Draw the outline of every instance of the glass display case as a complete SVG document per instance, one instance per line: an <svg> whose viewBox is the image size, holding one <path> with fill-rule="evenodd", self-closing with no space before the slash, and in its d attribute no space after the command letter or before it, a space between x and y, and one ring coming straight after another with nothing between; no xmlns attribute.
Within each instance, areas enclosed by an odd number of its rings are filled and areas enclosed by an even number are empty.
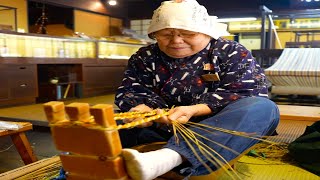
<svg viewBox="0 0 320 180"><path fill-rule="evenodd" d="M80 38L68 37L69 38L53 37L44 35L19 33L14 32L10 33L0 31L0 57L36 57L59 58L97 58L120 59L127 59L141 47L146 44L139 44L119 42L115 42L103 40L96 40Z"/></svg>
<svg viewBox="0 0 320 180"><path fill-rule="evenodd" d="M39 102L53 100L65 100L69 98L74 98L94 96L109 93L113 93L120 84L122 80L122 76L126 68L129 57L145 44L138 44L135 42L118 42L111 40L95 40L87 38L69 37L55 37L38 34L31 34L6 31L0 30L0 78L3 87L0 93L0 106L12 105Z"/></svg>
<svg viewBox="0 0 320 180"><path fill-rule="evenodd" d="M99 52L98 56L99 58L118 59L129 59L131 55L135 53L137 50L143 46L145 45L143 44L137 44L129 43L115 42L103 41L99 41L98 44L99 49L98 52Z"/></svg>
<svg viewBox="0 0 320 180"><path fill-rule="evenodd" d="M37 57L60 58L95 58L96 50L96 42L92 40L76 38L62 38L46 36L38 36L28 34L18 33L12 33L12 34L0 32L0 56L5 57Z"/></svg>

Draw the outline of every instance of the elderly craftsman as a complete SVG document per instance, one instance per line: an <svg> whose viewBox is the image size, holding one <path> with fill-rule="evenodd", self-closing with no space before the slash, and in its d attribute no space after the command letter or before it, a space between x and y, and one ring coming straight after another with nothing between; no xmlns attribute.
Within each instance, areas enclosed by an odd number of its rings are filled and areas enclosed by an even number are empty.
<svg viewBox="0 0 320 180"><path fill-rule="evenodd" d="M148 180L153 179L175 168L183 176L208 174L209 172L186 143L181 136L179 144L176 143L170 127L171 121L177 121L183 123L191 121L207 125L236 131L254 133L260 136L269 135L274 132L279 120L279 112L276 105L268 99L267 81L263 71L247 49L239 43L221 38L227 34L226 25L216 22L216 18L208 15L206 8L200 5L194 0L186 0L182 1L164 1L159 8L155 10L148 32L149 36L157 42L142 48L133 55L129 60L127 69L121 85L117 90L115 101L121 111L137 111L148 112L154 109L172 108L169 115L161 118L156 122L145 123L136 128L120 131L123 147L128 148L136 145L160 141L167 141L166 145L160 150L142 153L132 149L124 149L123 154L130 177L136 180ZM257 140L219 132L210 133L189 126L189 129L200 134L206 138L200 138L202 142L216 151L229 162L239 155L207 139L212 140L241 153L255 144ZM196 148L197 152L207 165L215 170L219 167L211 163ZM137 120L138 119L127 119L125 123Z"/></svg>

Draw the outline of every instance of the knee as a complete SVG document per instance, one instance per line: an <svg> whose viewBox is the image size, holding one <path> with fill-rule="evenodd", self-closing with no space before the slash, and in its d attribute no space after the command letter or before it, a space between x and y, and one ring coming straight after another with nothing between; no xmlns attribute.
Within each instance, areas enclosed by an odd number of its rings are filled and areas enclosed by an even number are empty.
<svg viewBox="0 0 320 180"><path fill-rule="evenodd" d="M271 106L274 106L275 104L274 102L267 98L261 97L256 97L252 96L254 97L248 97L238 100L240 101L244 101L244 103L251 104L263 104L269 106L267 105Z"/></svg>
<svg viewBox="0 0 320 180"><path fill-rule="evenodd" d="M255 117L251 119L261 120L262 118L265 122L267 120L265 119L270 119L272 121L279 121L280 116L278 106L272 101L266 98L260 97L248 97L239 100L229 105L226 109L226 110L235 112L235 114L252 117Z"/></svg>
<svg viewBox="0 0 320 180"><path fill-rule="evenodd" d="M258 97L251 97L247 100L252 102L252 105L251 114L255 113L258 117L259 116L261 117L257 119L262 119L263 121L261 122L269 123L265 125L272 131L276 128L279 122L280 118L280 113L277 105L272 101L266 98Z"/></svg>
<svg viewBox="0 0 320 180"><path fill-rule="evenodd" d="M276 104L274 102L267 98L259 97L248 97L243 99L244 103L248 105L249 106L260 109L268 111L269 110L275 110L275 112L278 112L278 108Z"/></svg>
<svg viewBox="0 0 320 180"><path fill-rule="evenodd" d="M278 108L276 104L272 101L267 98L259 97L247 97L238 100L231 104L226 107L229 107L231 109L253 109L258 110L256 109L267 110L271 110L273 109L278 110Z"/></svg>
<svg viewBox="0 0 320 180"><path fill-rule="evenodd" d="M278 107L274 102L269 99L261 97L250 97L249 96L248 101L252 103L252 106L254 110L258 110L255 112L259 112L266 115L270 114L271 118L278 119L280 115Z"/></svg>
<svg viewBox="0 0 320 180"><path fill-rule="evenodd" d="M258 97L256 97L257 104L259 104L259 106L262 111L266 111L266 113L271 113L269 114L275 118L275 119L279 119L280 115L278 107L274 102L266 98Z"/></svg>

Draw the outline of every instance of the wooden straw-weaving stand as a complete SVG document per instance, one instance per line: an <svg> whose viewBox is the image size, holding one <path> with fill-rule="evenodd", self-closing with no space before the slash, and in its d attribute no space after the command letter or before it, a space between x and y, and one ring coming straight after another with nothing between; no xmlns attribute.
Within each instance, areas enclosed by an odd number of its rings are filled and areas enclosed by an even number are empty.
<svg viewBox="0 0 320 180"><path fill-rule="evenodd" d="M44 104L44 107L47 118L51 126L51 131L57 149L63 152L60 156L63 167L67 173L67 178L81 180L99 179L122 180L128 179L126 172L123 158L120 156L122 148L118 131L113 129L116 125L116 123L113 117L113 106L106 104L100 104L90 107L88 103L72 103L65 106L63 102L54 101Z"/></svg>

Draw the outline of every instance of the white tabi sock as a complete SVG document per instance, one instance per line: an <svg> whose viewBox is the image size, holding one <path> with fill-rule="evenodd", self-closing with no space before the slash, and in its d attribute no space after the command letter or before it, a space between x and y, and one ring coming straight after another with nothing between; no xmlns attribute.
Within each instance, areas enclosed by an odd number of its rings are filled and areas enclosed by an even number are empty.
<svg viewBox="0 0 320 180"><path fill-rule="evenodd" d="M140 153L136 150L132 149L123 149L122 154L124 158L128 175L134 180L151 180L157 177L166 173L175 167L182 163L182 158L179 153L167 148L162 149L158 150L144 153Z"/></svg>

